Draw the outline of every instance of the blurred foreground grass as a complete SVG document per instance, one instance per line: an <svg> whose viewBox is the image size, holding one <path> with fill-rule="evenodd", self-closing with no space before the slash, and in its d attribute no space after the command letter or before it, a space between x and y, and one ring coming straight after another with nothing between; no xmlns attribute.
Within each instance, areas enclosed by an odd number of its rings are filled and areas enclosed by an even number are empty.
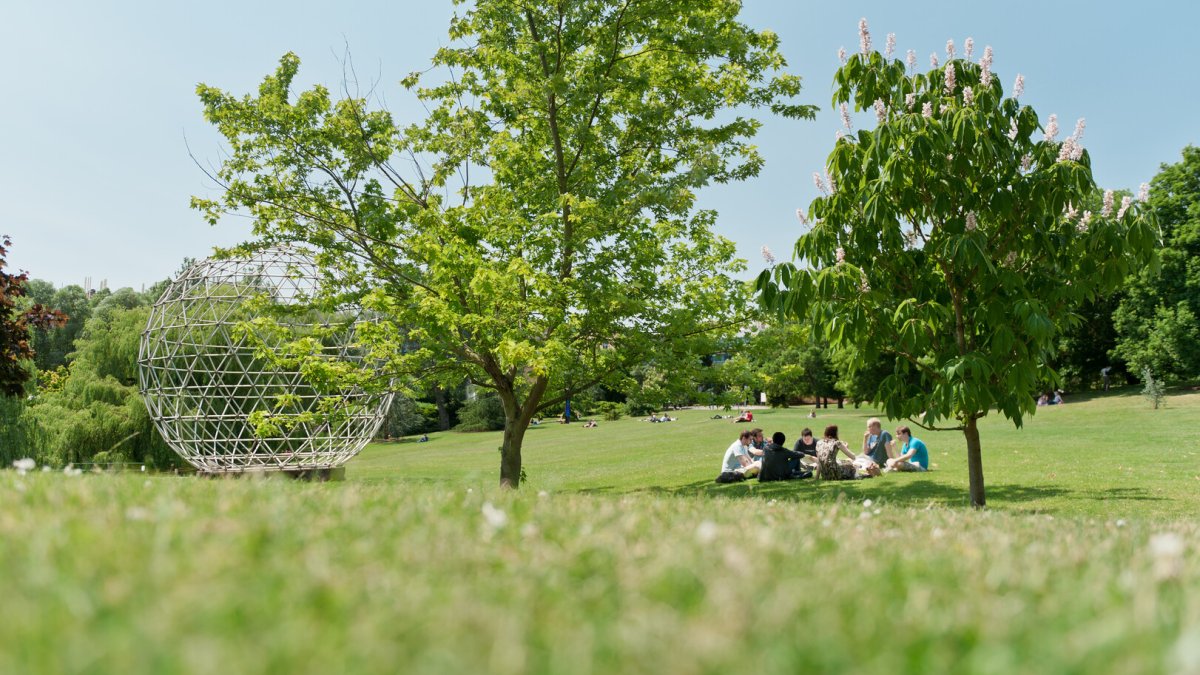
<svg viewBox="0 0 1200 675"><path fill-rule="evenodd" d="M352 484L316 485L269 481L209 481L117 476L0 476L3 591L0 613L0 673L333 672L555 672L790 673L800 670L878 672L1175 672L1200 667L1200 530L1194 522L1108 521L933 508L921 510L845 500L805 509L784 501L694 497L506 494L431 488L405 490Z"/></svg>
<svg viewBox="0 0 1200 675"><path fill-rule="evenodd" d="M493 488L496 455L486 435L442 435L430 443L380 446L353 464L344 483L312 484L275 480L209 480L163 476L0 472L0 673L370 673L543 672L700 673L887 672L1151 673L1200 671L1200 527L1193 518L1198 397L1175 396L1163 417L1115 397L1048 410L1023 432L987 430L985 451L994 488L987 512L952 507L966 478L948 434L931 444L939 471L837 485L708 486L734 425L702 417L661 426L629 421L588 429L555 426L531 433L531 484L517 494ZM1005 450L1048 459L1057 473L998 459ZM802 420L797 412L762 414L764 428ZM867 410L841 412L856 435ZM1123 442L1106 432L1127 423L1137 421ZM1022 481L1053 492L1019 494ZM1097 433L1080 442L1076 431L1090 427ZM656 443L630 441L662 432Z"/></svg>

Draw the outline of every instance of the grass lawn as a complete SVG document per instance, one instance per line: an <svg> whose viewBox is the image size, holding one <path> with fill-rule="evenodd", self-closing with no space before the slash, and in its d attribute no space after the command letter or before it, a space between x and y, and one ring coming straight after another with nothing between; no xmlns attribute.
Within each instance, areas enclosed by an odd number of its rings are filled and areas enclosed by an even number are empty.
<svg viewBox="0 0 1200 675"><path fill-rule="evenodd" d="M807 419L809 408L755 410L755 424L745 425L710 419L717 411L679 410L677 423L655 424L628 418L586 430L582 424L533 426L526 438L524 457L529 490L574 493L752 497L823 503L845 497L859 500L866 498L909 507L968 506L965 442L961 432L927 432L913 426L914 434L929 446L933 471L925 474L889 474L873 480L821 484L816 481L714 485L724 450L747 425L787 434L789 447L804 426L812 427L818 438L826 425L837 424L842 438L858 452L867 419L877 413L870 408L822 409L817 419ZM1132 389L1041 409L1019 430L998 414L980 421L988 504L995 510L1103 517L1192 515L1200 508L1200 395L1190 391L1171 396L1166 407L1155 411ZM431 434L429 443L404 442L372 444L348 465L348 480L399 485L446 485L488 489L498 482L500 433L451 433ZM885 422L891 432L902 422Z"/></svg>
<svg viewBox="0 0 1200 675"><path fill-rule="evenodd" d="M1200 524L1196 523L1200 393L1176 393L1162 411L1151 411L1139 397L1118 394L1042 410L1021 432L990 419L983 431L989 510L965 509L966 474L961 435L923 433L937 470L840 484L713 485L721 455L737 428L697 410L666 426L627 420L592 428L551 425L529 433L526 457L531 482L517 494L497 491L497 434L437 434L430 443L375 444L350 464L346 482L316 485L278 480L209 480L163 476L0 472L0 673L519 673L930 672L1107 673L1200 672ZM840 424L847 439L859 438L868 410L830 410L814 422ZM807 411L762 411L760 426L795 436Z"/></svg>

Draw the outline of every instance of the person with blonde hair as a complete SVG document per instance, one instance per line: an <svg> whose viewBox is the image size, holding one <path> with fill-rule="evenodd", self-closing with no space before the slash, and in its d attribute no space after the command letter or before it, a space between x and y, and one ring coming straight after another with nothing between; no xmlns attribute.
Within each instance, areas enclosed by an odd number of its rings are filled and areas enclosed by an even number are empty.
<svg viewBox="0 0 1200 675"><path fill-rule="evenodd" d="M895 456L892 437L888 431L883 430L880 418L872 417L867 420L867 427L864 433L861 454L869 456L875 463L881 466L885 465L887 460Z"/></svg>

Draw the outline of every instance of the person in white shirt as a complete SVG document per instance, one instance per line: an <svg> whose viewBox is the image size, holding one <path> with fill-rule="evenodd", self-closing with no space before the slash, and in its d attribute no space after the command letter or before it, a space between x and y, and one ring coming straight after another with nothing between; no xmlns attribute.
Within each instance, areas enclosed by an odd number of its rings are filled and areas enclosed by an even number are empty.
<svg viewBox="0 0 1200 675"><path fill-rule="evenodd" d="M757 474L761 467L761 460L754 460L751 456L750 451L752 439L752 433L748 430L742 432L739 437L726 451L723 458L721 472L725 473L730 472L739 473L746 477L752 477Z"/></svg>

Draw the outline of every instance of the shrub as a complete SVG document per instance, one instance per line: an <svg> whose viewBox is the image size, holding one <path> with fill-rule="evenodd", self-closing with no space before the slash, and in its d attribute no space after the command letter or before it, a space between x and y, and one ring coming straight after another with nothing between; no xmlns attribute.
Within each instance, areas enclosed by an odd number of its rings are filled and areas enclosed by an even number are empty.
<svg viewBox="0 0 1200 675"><path fill-rule="evenodd" d="M1143 378L1145 382L1145 386L1143 390L1143 396L1152 403L1154 409L1158 409L1162 404L1162 400L1165 396L1165 389L1161 381L1155 379L1150 367L1143 368Z"/></svg>
<svg viewBox="0 0 1200 675"><path fill-rule="evenodd" d="M504 428L505 420L503 408L499 397L493 394L480 396L466 404L459 412L459 423L455 430L469 432L500 430Z"/></svg>
<svg viewBox="0 0 1200 675"><path fill-rule="evenodd" d="M626 414L627 410L625 405L621 403L609 401L600 401L593 405L594 411L604 419L610 421L616 421Z"/></svg>
<svg viewBox="0 0 1200 675"><path fill-rule="evenodd" d="M393 438L435 431L438 427L438 413L436 404L417 401L401 395L396 394L377 436L383 438Z"/></svg>

